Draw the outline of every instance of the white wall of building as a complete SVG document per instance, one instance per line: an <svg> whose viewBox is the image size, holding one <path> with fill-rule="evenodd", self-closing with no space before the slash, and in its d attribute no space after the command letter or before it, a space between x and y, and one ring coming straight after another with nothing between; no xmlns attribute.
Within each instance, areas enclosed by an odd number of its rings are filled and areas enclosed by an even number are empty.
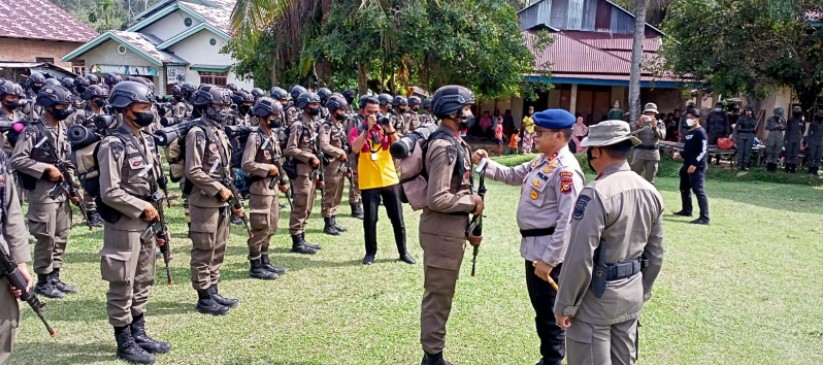
<svg viewBox="0 0 824 365"><path fill-rule="evenodd" d="M186 31L190 28L198 25L202 22L179 10L178 10L169 14L150 25L138 31L138 32L146 34L152 34L164 41ZM192 22L188 28L185 24L185 18L191 18Z"/></svg>
<svg viewBox="0 0 824 365"><path fill-rule="evenodd" d="M192 65L216 65L231 66L237 62L228 54L220 53L221 49L225 46L226 42L222 38L207 30L203 30L194 34L174 45L167 50L186 60ZM230 72L229 73L227 82L236 84L240 88L251 90L254 86L252 81L239 79L234 73ZM198 71L188 69L186 73L186 81L195 84L200 84L200 77ZM210 43L213 38L217 44L211 45Z"/></svg>
<svg viewBox="0 0 824 365"><path fill-rule="evenodd" d="M101 76L109 72L115 72L122 75L128 74L126 69L134 70L135 67L144 69L150 67L157 71L151 78L158 92L165 89L165 85L163 84L165 67L155 65L142 56L127 48L125 53L121 55L119 49L121 44L113 40L108 40L81 55L77 58L85 61L86 72L94 72ZM141 74L141 76L151 76L147 74ZM134 75L134 72L128 73Z"/></svg>

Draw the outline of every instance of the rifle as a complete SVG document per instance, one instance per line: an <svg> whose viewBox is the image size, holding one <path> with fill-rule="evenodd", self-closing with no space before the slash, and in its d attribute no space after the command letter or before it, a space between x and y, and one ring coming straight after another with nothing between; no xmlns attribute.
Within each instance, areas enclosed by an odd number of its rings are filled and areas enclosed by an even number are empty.
<svg viewBox="0 0 824 365"><path fill-rule="evenodd" d="M483 213L478 215L474 215L466 229L466 236L482 236L483 226ZM482 166L484 167L479 171L480 177L478 189L478 194L481 198L483 200L487 191L485 184L485 174L486 166ZM479 246L473 246L473 252L471 276L475 277L477 256L479 251Z"/></svg>
<svg viewBox="0 0 824 365"><path fill-rule="evenodd" d="M228 202L234 209L243 209L242 205L240 201L240 194L237 189L234 185L232 179L228 177L227 173L224 178L223 185L229 189L232 195ZM248 234L251 238L252 234L250 227L248 217L244 214L240 217Z"/></svg>
<svg viewBox="0 0 824 365"><path fill-rule="evenodd" d="M289 184L289 183L282 168L282 164L279 162L280 156L276 156L272 159L275 161L279 161L274 163L279 170L279 174L271 177L268 188L273 190L276 189L277 185L285 185ZM291 186L289 189L284 193L287 201L289 203L290 209L294 207L291 200Z"/></svg>
<svg viewBox="0 0 824 365"><path fill-rule="evenodd" d="M82 201L83 197L78 191L69 168L74 169L74 166L68 161L62 160L58 160L55 166L63 176L63 181L55 185L55 187L47 193L48 197L55 199L62 194L66 194L69 199L77 198L78 202L74 204L79 207L85 219L90 231L94 229L90 219L90 213L84 206Z"/></svg>
<svg viewBox="0 0 824 365"><path fill-rule="evenodd" d="M0 244L0 277L5 276L11 285L21 291L20 299L28 303L31 308L44 324L50 336L53 337L57 336L57 332L50 326L43 313L42 309L46 304L39 301L35 293L32 291L27 290L27 282L20 272L15 262L11 260L10 256L5 247ZM7 290L7 288L0 288L0 290Z"/></svg>
<svg viewBox="0 0 824 365"><path fill-rule="evenodd" d="M324 177L324 161L325 157L321 149L320 145L320 141L319 126L317 131L314 137L315 147L315 155L319 162L318 167L314 168L309 176L313 179L317 181L316 188L321 190L321 200L323 199Z"/></svg>
<svg viewBox="0 0 824 365"><path fill-rule="evenodd" d="M163 202L165 199L168 205L168 198L156 191L151 197L152 203L158 213L158 219L153 222L149 227L153 232L157 239L162 239L165 244L158 246L163 257L167 279L167 285L172 285L173 281L171 277L170 268L171 255L170 248L170 235L164 211Z"/></svg>

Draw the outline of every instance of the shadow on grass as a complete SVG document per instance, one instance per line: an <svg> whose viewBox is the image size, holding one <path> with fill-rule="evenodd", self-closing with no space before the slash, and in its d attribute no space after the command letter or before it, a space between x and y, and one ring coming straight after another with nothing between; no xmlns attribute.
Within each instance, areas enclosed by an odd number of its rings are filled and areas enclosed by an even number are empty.
<svg viewBox="0 0 824 365"><path fill-rule="evenodd" d="M296 360L254 359L238 359L236 358L222 364L227 365L241 365L256 364L279 365L317 365L326 364L326 362L320 362L308 361Z"/></svg>
<svg viewBox="0 0 824 365"><path fill-rule="evenodd" d="M73 322L83 322L100 320L107 321L106 304L105 296L98 299L91 299L77 300L65 299L58 301L50 301L45 308L47 318L51 321L56 322L62 321ZM158 301L150 296L147 311L147 315L152 317L159 316L190 313L194 311L194 300L189 302L180 302ZM23 311L23 317L37 317L34 313L30 311ZM189 285L188 275L187 279L183 285ZM54 327L59 331L59 324ZM165 283L155 283L165 286Z"/></svg>
<svg viewBox="0 0 824 365"><path fill-rule="evenodd" d="M117 358L115 354L116 350L114 339L109 343L67 344L58 344L47 342L19 342L15 344L15 354L53 354L53 362L58 362L62 364L83 364L107 361L113 361ZM12 355L11 360L9 364L18 364L27 363L30 359L23 363L22 355Z"/></svg>

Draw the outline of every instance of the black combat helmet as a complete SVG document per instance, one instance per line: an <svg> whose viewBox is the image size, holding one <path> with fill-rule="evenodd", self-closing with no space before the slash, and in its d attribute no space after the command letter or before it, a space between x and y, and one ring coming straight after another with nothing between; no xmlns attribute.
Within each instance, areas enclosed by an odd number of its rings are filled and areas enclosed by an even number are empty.
<svg viewBox="0 0 824 365"><path fill-rule="evenodd" d="M119 83L111 90L108 101L111 106L117 109L122 109L126 108L133 103L153 103L155 98L154 94L149 87L142 83L135 81L123 81Z"/></svg>
<svg viewBox="0 0 824 365"><path fill-rule="evenodd" d="M60 104L71 105L75 100L75 96L67 89L60 85L49 85L41 88L41 89L36 98L36 104L46 108Z"/></svg>
<svg viewBox="0 0 824 365"><path fill-rule="evenodd" d="M327 88L319 88L317 92L317 93L320 98L322 104L325 104L328 99L332 94L331 90Z"/></svg>
<svg viewBox="0 0 824 365"><path fill-rule="evenodd" d="M232 102L237 105L239 106L244 103L250 103L254 102L254 98L251 93L244 91L246 90L240 90L233 93L232 98Z"/></svg>
<svg viewBox="0 0 824 365"><path fill-rule="evenodd" d="M265 94L263 90L257 87L255 87L250 92L254 99L255 98L260 98L265 96Z"/></svg>
<svg viewBox="0 0 824 365"><path fill-rule="evenodd" d="M312 92L303 92L297 97L295 105L300 109L306 109L310 103L321 103L320 97L316 93Z"/></svg>
<svg viewBox="0 0 824 365"><path fill-rule="evenodd" d="M302 86L298 85L294 85L291 90L290 94L293 99L297 99L301 94L307 92L307 90Z"/></svg>
<svg viewBox="0 0 824 365"><path fill-rule="evenodd" d="M389 104L393 101L393 97L389 94L384 93L380 93L377 98L379 102L380 105L383 106Z"/></svg>
<svg viewBox="0 0 824 365"><path fill-rule="evenodd" d="M392 103L393 107L404 106L408 105L408 101L405 97L398 95L393 98Z"/></svg>
<svg viewBox="0 0 824 365"><path fill-rule="evenodd" d="M325 106L332 115L339 109L345 109L348 105L347 101L343 95L335 93L330 96L326 102Z"/></svg>
<svg viewBox="0 0 824 365"><path fill-rule="evenodd" d="M107 73L104 77L104 83L108 86L110 90L117 84L122 81L122 79L120 75L115 73Z"/></svg>
<svg viewBox="0 0 824 365"><path fill-rule="evenodd" d="M96 85L100 83L100 79L95 74L89 73L90 74L86 74L85 76L88 81L90 85Z"/></svg>
<svg viewBox="0 0 824 365"><path fill-rule="evenodd" d="M281 116L283 111L282 105L278 101L268 97L262 97L255 103L252 109L252 114L258 117L266 118L271 115L274 114Z"/></svg>
<svg viewBox="0 0 824 365"><path fill-rule="evenodd" d="M432 108L434 115L439 118L447 118L451 115L455 115L459 114L460 110L467 105L471 105L475 103L475 98L473 93L465 87L457 85L449 85L440 88L434 93Z"/></svg>
<svg viewBox="0 0 824 365"><path fill-rule="evenodd" d="M97 97L108 97L109 95L108 91L104 88L99 85L91 85L86 88L84 92L80 95L80 99L88 101Z"/></svg>
<svg viewBox="0 0 824 365"><path fill-rule="evenodd" d="M289 94L286 90L279 87L273 87L270 91L270 97L273 99L280 101L284 101L288 100L289 96Z"/></svg>
<svg viewBox="0 0 824 365"><path fill-rule="evenodd" d="M228 90L217 86L206 85L201 87L194 93L192 103L196 106L203 107L212 104L230 105L232 103L231 94Z"/></svg>

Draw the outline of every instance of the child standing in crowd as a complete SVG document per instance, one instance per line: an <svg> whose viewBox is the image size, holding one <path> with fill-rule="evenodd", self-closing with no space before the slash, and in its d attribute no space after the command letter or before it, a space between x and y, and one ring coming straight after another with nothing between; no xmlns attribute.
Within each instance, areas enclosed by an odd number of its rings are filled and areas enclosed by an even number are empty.
<svg viewBox="0 0 824 365"><path fill-rule="evenodd" d="M502 123L493 123L495 124L494 129L494 138L497 144L498 151L498 155L503 155L504 143L504 138L503 127Z"/></svg>
<svg viewBox="0 0 824 365"><path fill-rule="evenodd" d="M509 142L506 153L507 155L514 154L518 154L518 148L519 142L521 139L519 136L520 131L516 128L512 131L512 133L509 139Z"/></svg>

